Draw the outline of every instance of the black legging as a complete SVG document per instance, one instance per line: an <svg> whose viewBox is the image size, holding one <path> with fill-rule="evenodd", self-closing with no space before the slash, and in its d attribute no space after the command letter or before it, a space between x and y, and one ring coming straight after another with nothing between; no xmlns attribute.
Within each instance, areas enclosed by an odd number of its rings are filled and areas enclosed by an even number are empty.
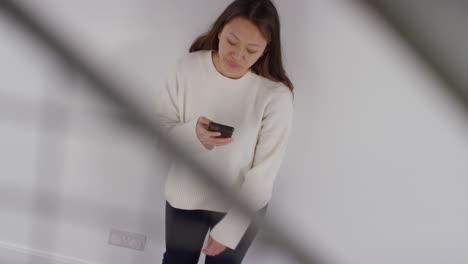
<svg viewBox="0 0 468 264"><path fill-rule="evenodd" d="M197 264L203 245L204 240L209 229L213 228L224 216L226 213L202 210L185 210L174 208L166 201L166 223L165 230L166 250L163 257L162 264ZM251 224L242 238L235 250L228 248L217 256L206 256L205 264L240 264L258 231L258 228ZM268 205L258 212L259 215L264 217Z"/></svg>

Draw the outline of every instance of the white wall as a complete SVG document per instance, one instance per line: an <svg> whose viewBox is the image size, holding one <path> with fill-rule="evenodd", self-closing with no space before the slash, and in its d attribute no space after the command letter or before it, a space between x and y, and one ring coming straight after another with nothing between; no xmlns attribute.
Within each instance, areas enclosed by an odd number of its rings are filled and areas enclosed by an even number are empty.
<svg viewBox="0 0 468 264"><path fill-rule="evenodd" d="M282 20L282 32L286 67L296 87L294 128L289 149L275 188L275 195L269 207L269 217L278 221L308 247L316 249L339 263L409 263L466 263L468 235L467 185L468 157L467 119L459 106L445 93L443 85L372 12L352 1L276 1ZM132 130L118 122L119 112L86 90L86 83L57 66L43 50L9 23L1 14L0 19L0 70L0 134L0 262L5 263L55 263L36 256L58 256L69 263L123 264L132 263L159 263L164 249L164 201L162 184L167 166L166 158ZM58 21L70 29L65 35L73 37L74 41L94 50L95 55L138 79L138 85L130 91L145 105L151 108L154 86L169 65L186 52L192 40L209 26L230 0L173 1L121 0L96 2L47 0L39 2L25 1L42 12L50 12L47 18L51 23ZM146 235L149 243L143 252L107 245L110 227ZM248 254L245 263L291 263L287 257L265 244L261 235ZM43 101L59 108L49 110L56 115L44 115Z"/></svg>

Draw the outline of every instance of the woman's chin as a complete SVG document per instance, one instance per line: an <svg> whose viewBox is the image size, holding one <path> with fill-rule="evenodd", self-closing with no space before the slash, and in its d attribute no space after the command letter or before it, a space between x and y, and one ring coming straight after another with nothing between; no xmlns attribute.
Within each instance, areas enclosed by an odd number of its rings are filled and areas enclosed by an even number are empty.
<svg viewBox="0 0 468 264"><path fill-rule="evenodd" d="M229 77L233 79L238 79L242 77L243 75L244 74L240 73L240 71L235 71L237 72L231 72L228 74L228 78Z"/></svg>
<svg viewBox="0 0 468 264"><path fill-rule="evenodd" d="M238 70L228 70L227 73L231 76L236 76L240 74L240 71Z"/></svg>
<svg viewBox="0 0 468 264"><path fill-rule="evenodd" d="M243 68L241 66L231 67L227 66L226 69L229 72L233 74L239 74L243 72Z"/></svg>

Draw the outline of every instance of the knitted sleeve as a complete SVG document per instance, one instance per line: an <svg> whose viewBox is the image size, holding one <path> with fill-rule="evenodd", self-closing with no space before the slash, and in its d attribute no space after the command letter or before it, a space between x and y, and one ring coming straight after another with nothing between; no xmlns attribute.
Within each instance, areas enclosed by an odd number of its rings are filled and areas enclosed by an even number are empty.
<svg viewBox="0 0 468 264"><path fill-rule="evenodd" d="M292 94L289 90L285 93L276 93L268 103L264 112L256 146L253 164L250 170L248 170L244 176L244 181L241 187L239 195L248 201L250 205L253 209L259 210L265 206L269 201L272 195L273 185L285 154L289 136L291 130L293 117L293 107ZM251 220L243 216L237 208L233 207L227 213L224 217L210 232L212 237L220 243L234 250L240 241L251 222Z"/></svg>
<svg viewBox="0 0 468 264"><path fill-rule="evenodd" d="M187 151L191 151L196 152L202 150L207 150L206 148L199 140L196 133L197 118L190 120L183 120L183 110L186 103L183 96L183 92L184 87L180 85L180 75L175 67L174 70L170 71L166 76L160 87L157 88L156 104L155 117L158 124L165 134L171 138L174 142Z"/></svg>

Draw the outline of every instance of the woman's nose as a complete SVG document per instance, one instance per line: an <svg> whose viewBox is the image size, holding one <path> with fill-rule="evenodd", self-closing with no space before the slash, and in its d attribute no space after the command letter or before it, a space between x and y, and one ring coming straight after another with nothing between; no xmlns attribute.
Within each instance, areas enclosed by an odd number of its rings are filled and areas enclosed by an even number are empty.
<svg viewBox="0 0 468 264"><path fill-rule="evenodd" d="M234 59L238 60L242 60L244 56L243 55L242 51L237 50L232 53L234 55L232 55Z"/></svg>

